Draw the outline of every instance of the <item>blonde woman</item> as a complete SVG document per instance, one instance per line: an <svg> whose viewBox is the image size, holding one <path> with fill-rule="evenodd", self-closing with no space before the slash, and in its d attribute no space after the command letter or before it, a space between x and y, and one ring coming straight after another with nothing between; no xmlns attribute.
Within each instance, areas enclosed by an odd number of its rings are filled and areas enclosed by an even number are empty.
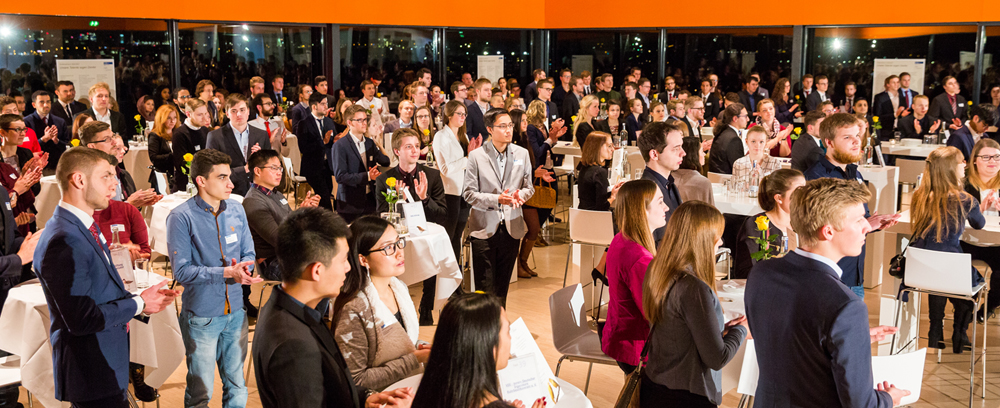
<svg viewBox="0 0 1000 408"><path fill-rule="evenodd" d="M963 190L962 179L965 173L966 164L962 152L956 147L949 146L936 149L927 157L921 186L914 191L911 203L911 222L914 238L910 245L914 247L944 252L963 253L960 241L967 220L972 229L982 229L986 222L977 200ZM949 299L954 307L954 320L952 340L953 352L958 354L971 345L966 332L972 320L973 305L972 301L929 295L929 315L928 348L944 348L943 320L946 303ZM984 279L973 266L971 270L973 287L977 285Z"/></svg>
<svg viewBox="0 0 1000 408"><path fill-rule="evenodd" d="M640 407L716 407L722 403L721 383L719 371L733 358L748 334L747 319L742 316L727 322L723 320L722 308L715 290L715 252L721 244L725 222L721 213L709 204L697 200L681 204L672 214L666 228L674 233L666 234L649 266L643 285L642 296L645 315L651 326L648 361L641 386Z"/></svg>
<svg viewBox="0 0 1000 408"><path fill-rule="evenodd" d="M773 101L765 98L757 103L757 110L759 114L755 121L757 126L762 127L767 137L766 149L770 151L770 155L776 157L789 157L791 154L791 145L792 141L790 137L793 126L784 127L778 120L775 115L775 105Z"/></svg>
<svg viewBox="0 0 1000 408"><path fill-rule="evenodd" d="M167 180L167 186L172 185L172 179L174 171L173 155L171 146L173 131L181 125L176 108L168 103L158 108L155 114L154 124L149 135L148 144L148 154L155 171L150 173L148 182L161 194L170 194L170 191L160 191L156 181L156 172L165 173Z"/></svg>
<svg viewBox="0 0 1000 408"><path fill-rule="evenodd" d="M592 94L583 97L580 103L580 107L573 124L573 130L574 138L578 146L584 146L587 136L594 131L594 125L593 121L600 113L599 101L596 95Z"/></svg>

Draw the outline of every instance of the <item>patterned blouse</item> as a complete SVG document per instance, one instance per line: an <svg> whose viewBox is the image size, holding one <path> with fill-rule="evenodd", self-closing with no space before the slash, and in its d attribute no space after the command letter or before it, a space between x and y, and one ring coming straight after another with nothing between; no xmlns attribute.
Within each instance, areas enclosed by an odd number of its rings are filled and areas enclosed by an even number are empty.
<svg viewBox="0 0 1000 408"><path fill-rule="evenodd" d="M750 182L754 175L758 176L758 180L781 168L783 162L765 153L762 159L758 161L755 165L748 155L737 159L733 166L732 180L746 182Z"/></svg>

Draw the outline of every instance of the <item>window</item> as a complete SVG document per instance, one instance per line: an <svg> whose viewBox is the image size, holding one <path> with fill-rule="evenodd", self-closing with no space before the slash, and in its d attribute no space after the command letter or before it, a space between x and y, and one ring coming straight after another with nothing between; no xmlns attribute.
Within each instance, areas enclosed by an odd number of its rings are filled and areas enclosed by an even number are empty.
<svg viewBox="0 0 1000 408"><path fill-rule="evenodd" d="M615 89L620 89L630 68L637 67L641 69L642 76L648 78L653 82L657 82L659 35L659 30L651 30L628 32L617 30L553 31L551 37L552 75L557 75L558 69L571 68L577 76L584 70L590 70L595 78L604 73L613 74Z"/></svg>
<svg viewBox="0 0 1000 408"><path fill-rule="evenodd" d="M403 88L416 79L416 72L423 68L431 69L436 84L440 82L438 76L440 42L438 30L426 28L384 27L362 27L340 26L340 43L341 85L347 96L358 98L362 96L360 85L362 81L372 78L374 73L382 77L382 83L379 87L380 91L386 91L389 101L396 101Z"/></svg>
<svg viewBox="0 0 1000 408"><path fill-rule="evenodd" d="M671 76L675 79L679 89L687 89L693 92L698 88L701 79L713 74L719 76L719 87L722 92L737 92L742 89L742 80L752 72L758 72L761 76L761 87L770 90L778 78L791 76L790 70L792 55L792 27L762 27L757 28L723 29L669 29L667 35L667 64L666 75Z"/></svg>
<svg viewBox="0 0 1000 408"><path fill-rule="evenodd" d="M473 79L477 78L477 55L500 55L504 57L504 77L509 78L517 78L522 87L531 82L531 71L538 67L532 67L531 50L533 36L531 30L475 29L446 29L446 80L441 84L443 92L449 93L450 84L456 81L460 81L463 73L467 72L472 74Z"/></svg>

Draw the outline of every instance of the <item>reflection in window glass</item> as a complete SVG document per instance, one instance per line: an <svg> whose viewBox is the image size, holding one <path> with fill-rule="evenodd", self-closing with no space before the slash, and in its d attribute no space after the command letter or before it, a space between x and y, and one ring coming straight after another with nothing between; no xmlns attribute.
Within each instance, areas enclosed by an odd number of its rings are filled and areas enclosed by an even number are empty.
<svg viewBox="0 0 1000 408"><path fill-rule="evenodd" d="M1000 107L1000 26L988 26L985 28L986 38L983 58L983 74L980 101L982 103L992 103L996 106Z"/></svg>
<svg viewBox="0 0 1000 408"><path fill-rule="evenodd" d="M679 89L697 90L700 80L714 74L719 77L719 90L723 92L737 92L742 89L742 79L754 71L762 75L760 87L770 90L778 78L790 76L792 53L792 27L763 27L750 29L670 29L667 34L667 64L666 75L674 77Z"/></svg>
<svg viewBox="0 0 1000 408"><path fill-rule="evenodd" d="M32 92L39 90L53 91L58 78L56 59L114 59L116 72L115 97L121 112L129 119L136 113L136 102L141 95L152 94L159 86L170 86L169 41L164 20L149 20L129 19L25 16L5 16L0 21L4 28L0 33L0 45L3 49L0 64L0 78L3 94L18 90L29 99ZM78 99L87 97L87 89L76 88ZM33 113L33 108L27 103L25 114Z"/></svg>
<svg viewBox="0 0 1000 408"><path fill-rule="evenodd" d="M358 98L362 96L360 85L363 80L375 77L383 81L378 90L385 93L390 100L396 100L404 87L416 80L416 74L422 67L432 71L432 77L437 75L439 63L439 40L437 30L422 28L392 27L360 27L340 26L340 45L341 85L347 96ZM434 83L440 83L439 78L434 78Z"/></svg>
<svg viewBox="0 0 1000 408"><path fill-rule="evenodd" d="M292 91L297 84L313 84L314 77L322 74L322 29L318 27L288 27L267 25L179 23L181 84L193 92L199 80L210 79L218 88L249 95L249 81L254 75L265 78L265 91L272 92L272 78L279 74L283 76L285 91Z"/></svg>
<svg viewBox="0 0 1000 408"><path fill-rule="evenodd" d="M449 87L452 82L461 80L462 74L466 72L471 73L473 78L477 78L477 55L504 55L504 76L508 78L515 77L522 86L531 82L531 71L537 67L531 67L531 56L532 34L531 30L471 29L446 29L446 81L442 84Z"/></svg>
<svg viewBox="0 0 1000 408"><path fill-rule="evenodd" d="M869 99L884 90L883 84L872 84L874 60L883 58L926 59L926 69L924 73L924 89L916 90L931 97L943 92L941 81L947 76L956 76L961 87L961 94L970 100L974 85L975 39L976 26L919 26L915 27L856 27L818 28L809 30L806 60L807 73L828 75L831 92L836 95L842 92L844 84L849 80L856 82L858 92Z"/></svg>
<svg viewBox="0 0 1000 408"><path fill-rule="evenodd" d="M641 75L656 83L659 33L657 30L626 32L606 30L570 31L552 31L551 38L552 75L556 75L558 71L564 68L571 68L577 76L584 70L589 70L596 76L606 73L613 74L616 89L620 88L630 68L637 67L641 69Z"/></svg>

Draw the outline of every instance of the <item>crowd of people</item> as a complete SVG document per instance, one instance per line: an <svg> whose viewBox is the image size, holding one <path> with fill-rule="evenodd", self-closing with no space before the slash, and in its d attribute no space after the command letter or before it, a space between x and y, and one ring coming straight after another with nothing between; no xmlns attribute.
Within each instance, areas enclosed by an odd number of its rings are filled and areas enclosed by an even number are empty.
<svg viewBox="0 0 1000 408"><path fill-rule="evenodd" d="M180 296L179 320L186 356L185 406L204 406L211 400L216 370L223 381L223 407L245 407L244 360L250 351L263 406L346 406L495 407L522 406L521 401L503 401L494 372L506 366L511 340L505 310L512 273L525 280L538 275L528 263L533 247L548 245L539 232L553 220L555 143L566 140L581 147L577 178L580 210L612 211L617 234L591 275L608 283L611 296L606 321L600 330L602 348L628 375L643 363L642 406L718 406L721 402L720 372L752 331L761 365L757 403L802 406L839 399L845 406L893 406L906 392L886 383L873 389L869 343L895 331L887 326L869 329L863 289L864 235L896 224L899 214L871 214L859 167L865 147L892 138L897 128L910 138L949 130L948 145L929 155L922 185L913 193L914 247L971 254L994 265L996 249L959 242L967 218L972 228L983 228L982 210L998 208L1000 145L985 135L998 118L994 104L967 105L954 78L943 78L944 92L931 100L908 88L909 74L891 75L871 106L848 81L843 97L828 94L829 77L805 75L797 84L779 77L770 92L760 89L760 75L747 75L739 92L725 92L710 74L689 91L667 76L660 91L635 67L617 88L614 75L560 70L556 82L539 69L522 89L515 78L475 79L469 74L447 87L434 83L430 70L419 70L391 104L378 71L361 81L357 100L330 90L323 75L286 89L281 76L250 78L246 91L219 95L211 80L137 99L136 127L117 110L109 85L100 82L87 90L87 105L76 100L74 83L60 81L54 91L31 94L32 113L26 116L12 97L0 96L0 199L5 200L1 293L37 274L50 307L56 398L80 407L125 407L129 381L141 401L155 401L157 391L143 383L143 366L128 362L128 323L163 311ZM439 316L433 344L418 341L419 327L434 325L435 277L423 282L421 299L415 306L403 281L407 238L379 214L397 210L390 195L421 204L428 221L444 226L457 259L468 244L474 293L453 293ZM735 242L725 242L736 255L733 277L747 278L747 316L725 321L715 288L715 255L727 224L715 205L707 172L728 174L757 186L762 213L740 222ZM150 258L148 231L140 210L179 190L193 193L166 218L168 257L179 291L156 284L137 295L127 292L110 260L109 243L126 247L133 258ZM148 136L152 189L141 190L121 163L133 137ZM34 201L41 175L54 174L63 197L43 230L34 224ZM612 183L608 166L615 150L636 145L645 166L637 180ZM293 139L302 156L298 172L312 189L301 202L288 202L286 158ZM969 343L965 332L973 317L972 302L955 301L954 352L961 353ZM943 348L944 298L931 297L930 347ZM795 238L784 256L762 260L760 237ZM260 311L249 301L250 285L264 280L281 281ZM422 371L420 390L385 388ZM979 316L985 319L1000 303L1000 291ZM248 350L248 324L258 318L252 349ZM790 157L791 169L782 169L778 157Z"/></svg>

